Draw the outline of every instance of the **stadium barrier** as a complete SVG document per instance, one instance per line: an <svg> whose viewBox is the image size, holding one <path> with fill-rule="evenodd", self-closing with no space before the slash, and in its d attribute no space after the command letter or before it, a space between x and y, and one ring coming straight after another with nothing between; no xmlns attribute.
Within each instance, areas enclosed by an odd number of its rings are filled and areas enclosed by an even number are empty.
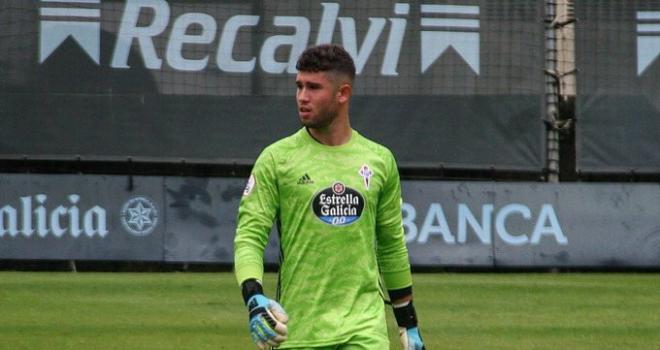
<svg viewBox="0 0 660 350"><path fill-rule="evenodd" d="M472 182L403 181L403 224L413 266L537 267L660 267L660 227L656 218L660 208L660 184L577 183L571 184ZM30 175L2 174L0 181L0 259L107 260L219 263L230 264L233 260L233 242L238 205L246 179L144 176L60 175ZM271 232L271 240L266 250L266 262L278 262L277 234Z"/></svg>

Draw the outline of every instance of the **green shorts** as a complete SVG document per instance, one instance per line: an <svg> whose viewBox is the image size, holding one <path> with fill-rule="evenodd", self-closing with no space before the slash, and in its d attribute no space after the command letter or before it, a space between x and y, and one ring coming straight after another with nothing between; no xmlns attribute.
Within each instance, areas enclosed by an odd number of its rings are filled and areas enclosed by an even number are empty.
<svg viewBox="0 0 660 350"><path fill-rule="evenodd" d="M370 335L355 335L348 341L342 344L333 345L329 346L296 348L287 348L287 350L383 350L389 349L389 339L386 337Z"/></svg>

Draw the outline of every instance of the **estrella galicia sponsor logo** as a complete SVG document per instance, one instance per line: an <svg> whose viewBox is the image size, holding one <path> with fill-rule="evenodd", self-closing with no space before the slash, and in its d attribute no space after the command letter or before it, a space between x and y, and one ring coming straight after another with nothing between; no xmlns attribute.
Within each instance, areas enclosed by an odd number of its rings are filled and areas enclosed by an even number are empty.
<svg viewBox="0 0 660 350"><path fill-rule="evenodd" d="M157 225L159 220L159 215L157 207L153 201L146 197L142 196L137 196L130 199L122 206L120 216L122 225L128 233L137 236L145 236L151 233Z"/></svg>
<svg viewBox="0 0 660 350"><path fill-rule="evenodd" d="M319 219L328 224L337 226L348 225L356 221L360 218L363 211L365 202L363 197L358 191L346 186L340 182L334 182L331 187L322 190L313 198L312 205L314 213Z"/></svg>

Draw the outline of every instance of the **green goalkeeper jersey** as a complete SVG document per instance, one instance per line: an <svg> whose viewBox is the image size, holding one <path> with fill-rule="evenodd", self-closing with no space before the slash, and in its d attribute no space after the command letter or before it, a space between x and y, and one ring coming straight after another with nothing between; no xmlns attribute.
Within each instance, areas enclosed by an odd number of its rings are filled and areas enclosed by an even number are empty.
<svg viewBox="0 0 660 350"><path fill-rule="evenodd" d="M323 145L312 138L306 129L302 130L267 147L257 159L240 203L235 241L235 272L239 284L250 278L263 279L263 254L273 222L277 220L281 249L281 261L279 281L279 301L290 316L288 340L279 348L321 346L346 342L356 333L385 337L387 332L382 292L379 286L380 273L388 290L409 287L412 283L401 218L401 200L399 176L395 160L388 149L367 139L353 129L350 141L340 146Z"/></svg>

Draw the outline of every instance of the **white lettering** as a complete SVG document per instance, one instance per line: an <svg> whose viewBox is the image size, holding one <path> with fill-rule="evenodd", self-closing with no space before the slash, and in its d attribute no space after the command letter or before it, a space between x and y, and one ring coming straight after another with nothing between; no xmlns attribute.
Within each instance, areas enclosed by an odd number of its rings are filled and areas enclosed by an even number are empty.
<svg viewBox="0 0 660 350"><path fill-rule="evenodd" d="M32 204L31 197L27 196L20 198L22 207L22 231L25 236L30 237L34 232L32 225Z"/></svg>
<svg viewBox="0 0 660 350"><path fill-rule="evenodd" d="M340 6L336 3L321 3L323 10L322 18L320 24L317 38L316 45L331 43Z"/></svg>
<svg viewBox="0 0 660 350"><path fill-rule="evenodd" d="M218 50L216 57L216 63L221 70L234 73L245 73L253 71L256 63L256 58L254 57L246 61L238 61L233 58L233 52L237 35L241 27L250 26L256 26L260 20L259 16L236 15L230 18L226 23L223 29Z"/></svg>
<svg viewBox="0 0 660 350"><path fill-rule="evenodd" d="M0 210L0 237L1 237L8 233L10 236L14 237L18 234L17 221L17 213L16 209L8 205L4 205Z"/></svg>
<svg viewBox="0 0 660 350"><path fill-rule="evenodd" d="M324 216L357 216L357 208L351 206L347 206L337 205L333 206L323 205L320 209L321 214Z"/></svg>
<svg viewBox="0 0 660 350"><path fill-rule="evenodd" d="M60 217L67 215L67 210L64 206L59 206L53 210L50 215L50 225L53 235L59 238L66 232L67 228L63 228L61 225Z"/></svg>
<svg viewBox="0 0 660 350"><path fill-rule="evenodd" d="M162 33L166 28L169 21L170 13L170 9L167 2L163 0L127 0L124 12L121 21L111 65L114 68L130 68L127 62L132 44L133 40L137 39L143 60L146 67L150 69L160 69L163 61L157 55L152 38ZM150 8L154 11L153 20L150 25L143 27L138 27L138 21L142 8Z"/></svg>
<svg viewBox="0 0 660 350"><path fill-rule="evenodd" d="M39 237L45 237L51 232L55 237L60 238L68 231L74 239L84 232L89 238L97 234L101 237L105 237L109 232L107 228L107 215L105 209L97 205L88 210L84 214L83 230L80 229L80 221L79 208L75 205L81 198L76 194L72 194L67 197L72 206L68 208L62 205L56 207L49 213L46 204L48 197L44 194L38 194L33 197L28 196L20 198L22 213L19 214L17 209L10 205L6 205L0 209L0 238L6 234L13 237L20 233L27 237L33 236L34 231L32 227L36 226L36 231ZM22 215L23 228L19 230L17 225L18 215ZM32 211L32 202L33 198L39 204ZM63 225L68 220L68 227ZM34 226L32 219L37 220Z"/></svg>
<svg viewBox="0 0 660 350"><path fill-rule="evenodd" d="M166 56L168 64L175 69L185 71L198 71L202 70L207 66L209 55L199 59L188 59L183 57L182 50L184 44L210 44L215 38L215 34L217 29L217 25L213 17L209 15L201 13L188 13L180 16L174 23L167 47ZM202 28L200 35L194 35L186 34L191 25L198 25Z"/></svg>
<svg viewBox="0 0 660 350"><path fill-rule="evenodd" d="M36 216L37 224L37 232L40 237L45 237L50 231L47 226L46 211L45 207L43 205L39 205L34 211ZM41 194L34 196L39 204L44 204L48 196Z"/></svg>
<svg viewBox="0 0 660 350"><path fill-rule="evenodd" d="M416 239L418 232L417 226L414 221L416 217L416 210L414 206L408 203L403 202L402 207L402 224L404 228L405 233L405 237L406 243L412 242Z"/></svg>
<svg viewBox="0 0 660 350"><path fill-rule="evenodd" d="M338 21L343 45L355 61L357 74L361 74L382 35L388 20L391 25L386 41L380 73L384 76L398 76L398 65L407 26L407 19L400 17L387 18L369 17L369 22L363 41L359 45L355 17L339 17L340 4L322 2L321 12L316 44L332 43ZM154 40L165 33L170 22L171 8L166 0L126 0L110 65L111 67L124 69L131 68L128 62L132 47L138 50L147 69L157 70L161 69L163 60L156 50ZM168 37L164 38L166 43L164 55L168 65L178 71L200 71L207 68L212 49L206 49L206 54L195 57L185 57L184 48L188 45L209 45L215 40L218 26L217 20L207 13L184 13L174 20ZM295 64L299 56L309 43L311 29L310 21L307 17L297 16L273 16L273 25L277 27L293 27L293 34L280 34L267 37L262 43L258 57L260 66L263 71L271 74L296 73ZM250 73L254 71L258 59L254 56L239 60L234 57L239 31L246 27L255 27L262 19L257 15L235 15L228 19L221 31L215 56L217 66L221 71L235 73ZM406 3L396 3L394 9L395 16L407 16L410 11L410 5ZM193 26L202 28L198 33L188 34Z"/></svg>
<svg viewBox="0 0 660 350"><path fill-rule="evenodd" d="M80 197L74 194L68 197L70 201L74 206L68 209L69 217L69 223L70 231L71 235L75 238L79 237L82 232L80 228L79 221L79 209L74 205L78 202Z"/></svg>
<svg viewBox="0 0 660 350"><path fill-rule="evenodd" d="M85 233L88 237L92 237L98 233L100 237L105 237L108 232L106 228L106 213L104 209L98 206L94 206L84 214L84 227Z"/></svg>
<svg viewBox="0 0 660 350"><path fill-rule="evenodd" d="M531 219L531 213L528 207L521 204L510 204L503 207L498 213L496 217L496 231L502 240L511 245L518 246L528 243L528 237L523 234L519 235L513 235L508 232L505 226L505 222L508 216L513 213L520 213L523 217L523 218L528 220Z"/></svg>
<svg viewBox="0 0 660 350"><path fill-rule="evenodd" d="M260 59L261 67L265 72L275 74L283 73L285 70L289 73L296 73L295 65L298 58L307 46L310 32L310 23L307 18L298 16L274 16L274 26L280 26L293 27L296 32L292 35L276 35L266 39L261 50ZM275 56L277 49L282 46L290 46L289 57L288 62L280 62L276 61Z"/></svg>
<svg viewBox="0 0 660 350"><path fill-rule="evenodd" d="M507 245L520 246L527 244L538 245L543 236L552 236L559 245L568 245L568 239L562 229L552 204L542 204L538 217L535 218L530 208L523 204L514 203L503 206L499 211L495 212L493 204L482 204L480 217L471 211L467 204L458 202L456 216L456 239L452 234L442 206L438 203L431 203L429 207L421 229L418 236L418 227L415 221L417 211L415 207L409 203L402 203L402 222L407 243L415 241L420 244L425 244L431 235L440 235L446 244L452 244L456 243L463 244L467 242L468 228L472 229L482 244L491 244L493 235L493 216L495 214L494 231ZM525 232L511 233L507 227L507 221L514 213L519 215L528 222L531 229L531 221L536 220L533 230Z"/></svg>
<svg viewBox="0 0 660 350"><path fill-rule="evenodd" d="M563 245L568 245L568 240L561 228L553 207L549 204L544 204L542 208L532 234L531 244L535 245L539 244L542 235L547 235L554 236L558 244ZM549 220L549 226L544 225Z"/></svg>
<svg viewBox="0 0 660 350"><path fill-rule="evenodd" d="M455 239L452 235L449 229L444 212L440 204L436 203L432 203L430 206L424 221L418 241L420 243L427 243L429 235L434 235L441 234L446 244L455 244ZM439 225L433 225L437 221Z"/></svg>
<svg viewBox="0 0 660 350"><path fill-rule="evenodd" d="M319 203L322 205L342 205L346 204L355 205L359 205L361 199L357 196L352 195L354 194L334 195L334 194L329 196L323 193L319 194Z"/></svg>
<svg viewBox="0 0 660 350"><path fill-rule="evenodd" d="M369 18L370 24L365 38L360 48L358 49L355 21L353 18L347 17L339 17L343 45L347 52L351 55L355 62L356 70L356 74L360 74L366 63L385 25L386 21L384 18Z"/></svg>
<svg viewBox="0 0 660 350"><path fill-rule="evenodd" d="M398 76L397 68L406 27L407 23L406 19L396 18L394 19L389 19L392 25L387 42L386 49L381 70L381 74L387 76Z"/></svg>
<svg viewBox="0 0 660 350"><path fill-rule="evenodd" d="M467 235L467 224L469 224L483 244L491 244L491 219L494 205L488 204L482 206L481 225L479 223L466 204L460 203L458 207L458 243L465 243Z"/></svg>
<svg viewBox="0 0 660 350"><path fill-rule="evenodd" d="M333 217L332 220L332 224L335 225L340 225L345 223L346 221L346 217L344 216L341 216L337 217Z"/></svg>

